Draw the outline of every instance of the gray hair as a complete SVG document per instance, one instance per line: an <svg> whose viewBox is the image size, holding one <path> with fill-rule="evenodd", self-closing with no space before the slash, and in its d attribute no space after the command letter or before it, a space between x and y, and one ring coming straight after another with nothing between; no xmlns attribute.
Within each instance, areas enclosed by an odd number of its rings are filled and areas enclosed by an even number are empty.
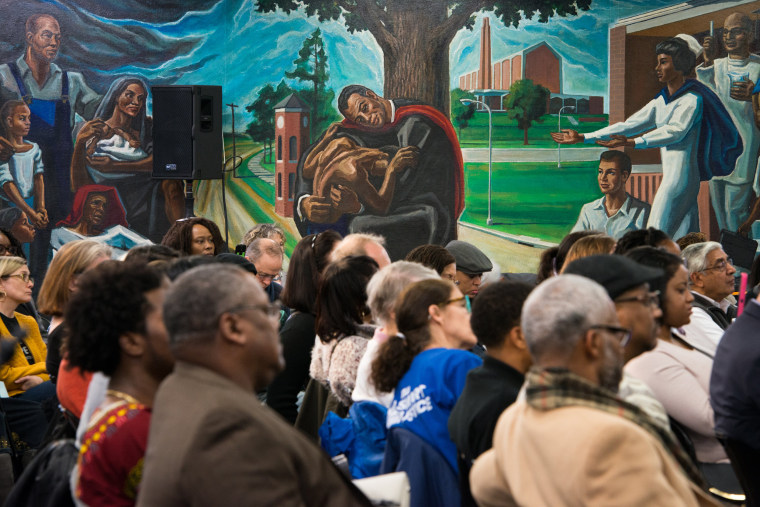
<svg viewBox="0 0 760 507"><path fill-rule="evenodd" d="M336 246L331 255L331 261L335 262L341 259L349 256L366 255L365 245L368 243L375 243L385 248L385 240L383 236L366 233L353 233L344 237Z"/></svg>
<svg viewBox="0 0 760 507"><path fill-rule="evenodd" d="M396 302L402 291L412 283L425 279L441 278L436 271L414 262L402 261L397 261L383 268L373 275L368 284L366 290L368 298L367 302L374 319L378 324L383 325L389 321Z"/></svg>
<svg viewBox="0 0 760 507"><path fill-rule="evenodd" d="M602 286L588 278L576 275L564 274L546 280L536 287L525 301L521 315L521 327L531 355L538 366L542 366L542 360L548 358L569 360L576 345L590 327L608 320L615 315L615 308L607 292Z"/></svg>
<svg viewBox="0 0 760 507"><path fill-rule="evenodd" d="M163 308L165 325L169 334L171 346L194 342L211 342L217 333L219 317L224 313L246 302L250 294L239 289L249 275L246 271L235 265L215 263L196 267L185 272L176 279L167 292ZM263 291L255 282L250 287Z"/></svg>
<svg viewBox="0 0 760 507"><path fill-rule="evenodd" d="M255 238L248 246L246 250L246 255L254 264L265 254L269 256L283 258L283 253L282 249L276 241L266 238Z"/></svg>
<svg viewBox="0 0 760 507"><path fill-rule="evenodd" d="M255 239L260 238L265 238L272 239L272 236L279 235L284 241L286 237L284 230L274 223L262 223L256 225L247 231L242 239L241 243L247 246Z"/></svg>
<svg viewBox="0 0 760 507"><path fill-rule="evenodd" d="M707 256L713 251L717 249L722 249L722 245L714 240L690 245L684 249L681 255L685 262L690 275L694 273L702 271L707 268Z"/></svg>

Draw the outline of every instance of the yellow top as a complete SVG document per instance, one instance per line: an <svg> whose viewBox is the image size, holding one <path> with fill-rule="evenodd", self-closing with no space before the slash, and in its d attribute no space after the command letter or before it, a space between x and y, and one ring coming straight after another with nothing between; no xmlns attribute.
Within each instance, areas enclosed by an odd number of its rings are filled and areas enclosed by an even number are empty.
<svg viewBox="0 0 760 507"><path fill-rule="evenodd" d="M34 358L36 364L30 365L23 352L21 346L17 344L13 355L7 363L0 366L0 378L4 383L10 396L14 396L24 392L15 381L21 377L33 375L39 376L45 381L50 380L46 370L46 362L47 348L42 339L36 320L32 317L15 312L14 316L17 320L21 328L26 330L28 334L24 341ZM0 318L0 334L3 340L14 339Z"/></svg>

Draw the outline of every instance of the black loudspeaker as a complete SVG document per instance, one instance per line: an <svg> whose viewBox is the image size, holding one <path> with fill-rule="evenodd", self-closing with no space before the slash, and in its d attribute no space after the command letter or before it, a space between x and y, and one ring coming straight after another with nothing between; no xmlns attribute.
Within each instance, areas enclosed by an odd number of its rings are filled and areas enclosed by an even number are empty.
<svg viewBox="0 0 760 507"><path fill-rule="evenodd" d="M222 125L222 86L178 86L157 86L151 87L153 102L153 177L160 179L189 179L198 180L221 179L224 160Z"/></svg>

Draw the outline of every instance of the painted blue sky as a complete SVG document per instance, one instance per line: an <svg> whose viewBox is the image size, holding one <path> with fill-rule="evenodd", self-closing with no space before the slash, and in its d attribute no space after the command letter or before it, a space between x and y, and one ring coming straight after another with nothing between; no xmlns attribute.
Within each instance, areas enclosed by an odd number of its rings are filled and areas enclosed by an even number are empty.
<svg viewBox="0 0 760 507"><path fill-rule="evenodd" d="M382 92L383 56L369 32L350 34L341 21L322 23L300 11L287 15L281 12L257 14L253 0L199 0L175 5L172 11L156 14L155 6L161 3L130 0L0 0L3 13L20 14L0 28L0 57L9 58L23 50L22 19L30 9L46 9L61 19L65 37L58 63L70 70L81 70L93 87L102 93L116 76L136 73L153 84L218 84L223 86L225 104L232 101L239 105L236 127L242 131L251 118L242 108L252 102L266 83L278 83L290 68L304 39L318 26L322 30L330 65L330 86L337 91L347 84L360 83ZM564 88L566 92L607 96L608 27L617 19L678 3L683 0L594 0L590 11L568 18L553 18L547 23L523 20L518 28L507 28L492 14L479 14L473 30L461 30L450 46L451 86L457 86L459 75L477 68L480 32L483 16L491 17L493 62L537 42L546 41L563 57ZM232 119L227 107L224 121L228 130Z"/></svg>

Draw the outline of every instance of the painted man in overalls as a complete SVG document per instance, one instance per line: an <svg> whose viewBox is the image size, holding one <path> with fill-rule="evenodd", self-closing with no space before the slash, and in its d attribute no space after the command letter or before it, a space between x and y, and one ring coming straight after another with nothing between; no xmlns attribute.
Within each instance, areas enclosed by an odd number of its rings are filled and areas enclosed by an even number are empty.
<svg viewBox="0 0 760 507"><path fill-rule="evenodd" d="M87 120L92 119L101 97L86 84L81 73L64 71L53 62L59 53L61 34L59 23L53 16L46 14L35 14L28 18L25 25L26 52L16 60L0 66L0 100L21 99L27 103L31 111L31 130L25 138L40 145L44 169L45 201L49 219L48 227L39 230L31 252L30 266L38 280L46 269L49 251L50 230L60 220L66 217L71 208L72 196L70 181L70 165L73 146L72 130L76 113Z"/></svg>

